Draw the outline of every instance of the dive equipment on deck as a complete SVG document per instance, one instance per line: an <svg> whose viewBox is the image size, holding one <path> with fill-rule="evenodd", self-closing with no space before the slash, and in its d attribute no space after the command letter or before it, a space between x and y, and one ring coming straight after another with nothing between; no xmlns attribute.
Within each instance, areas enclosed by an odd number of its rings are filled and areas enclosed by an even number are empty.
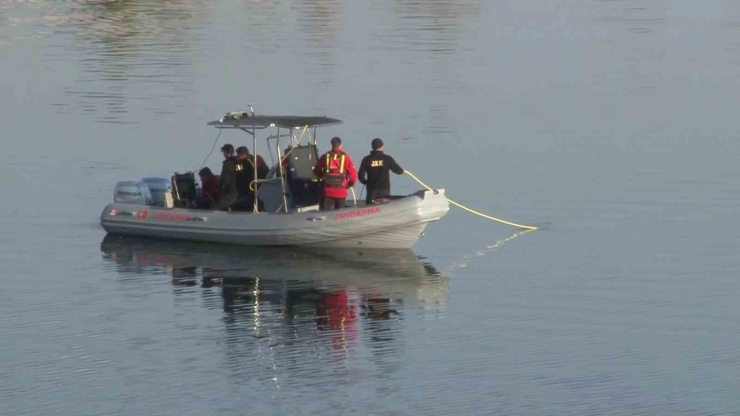
<svg viewBox="0 0 740 416"><path fill-rule="evenodd" d="M197 196L197 190L198 186L194 176L193 172L182 173L184 174L175 173L171 179L173 196L174 198L174 203L176 207L184 208L193 207Z"/></svg>

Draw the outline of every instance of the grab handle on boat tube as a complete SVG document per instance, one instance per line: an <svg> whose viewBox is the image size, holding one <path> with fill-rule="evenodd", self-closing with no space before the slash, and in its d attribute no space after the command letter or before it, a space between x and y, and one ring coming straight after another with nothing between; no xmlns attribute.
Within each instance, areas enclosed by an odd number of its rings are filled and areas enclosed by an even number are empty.
<svg viewBox="0 0 740 416"><path fill-rule="evenodd" d="M447 198L448 202L460 208L469 212L487 219L495 221L509 225L521 228L530 230L534 230L538 229L538 227L520 224L493 217L469 208L452 200ZM437 193L435 190L427 185L418 178L411 172L405 169L405 173L407 174L417 182L424 187L430 191Z"/></svg>

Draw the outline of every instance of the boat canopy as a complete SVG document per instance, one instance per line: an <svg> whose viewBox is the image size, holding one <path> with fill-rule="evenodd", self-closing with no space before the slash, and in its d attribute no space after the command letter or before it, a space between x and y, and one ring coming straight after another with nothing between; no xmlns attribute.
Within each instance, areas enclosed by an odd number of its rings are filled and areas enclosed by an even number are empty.
<svg viewBox="0 0 740 416"><path fill-rule="evenodd" d="M293 129L308 127L315 127L342 124L341 120L331 118L323 116L282 116L252 115L245 111L243 112L233 112L228 114L219 120L209 122L206 124L218 128L257 129L263 129L269 127L275 127Z"/></svg>
<svg viewBox="0 0 740 416"><path fill-rule="evenodd" d="M214 126L219 129L237 129L245 132L253 137L253 161L255 184L263 184L263 190L273 182L280 182L282 190L279 194L282 201L281 207L288 213L288 194L283 162L287 155L282 153L280 140L282 136L290 139L292 146L297 146L304 133L308 133L308 142L316 153L317 144L316 139L316 127L341 124L341 120L331 118L323 116L283 116L255 115L251 104L249 104L250 111L243 111L229 112L219 120L208 122L207 125ZM277 134L267 137L267 144L269 149L271 139L276 141L275 153L270 149L270 157L277 156L278 162L275 168L275 174L272 178L259 179L258 174L257 137L256 130L266 129L272 127L277 128ZM258 209L256 203L260 192L260 186L254 188L255 213ZM304 129L298 139L290 131L294 129ZM281 134L280 129L288 129L287 134Z"/></svg>

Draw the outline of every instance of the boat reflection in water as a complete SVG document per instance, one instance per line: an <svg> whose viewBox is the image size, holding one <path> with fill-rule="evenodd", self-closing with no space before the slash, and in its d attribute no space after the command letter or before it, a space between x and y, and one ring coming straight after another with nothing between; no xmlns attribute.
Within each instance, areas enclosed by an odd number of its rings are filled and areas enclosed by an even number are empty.
<svg viewBox="0 0 740 416"><path fill-rule="evenodd" d="M307 353L320 360L330 356L332 362L343 361L353 354L353 350L361 343L380 367L393 366L397 363L381 363L397 348L404 337L405 319L437 316L444 307L448 294L448 279L410 250L379 251L335 250L328 251L220 246L197 243L164 241L107 235L100 246L105 259L113 263L120 276L169 274L174 286L202 286L204 291L220 291L229 355L240 365L229 365L233 371L251 357L256 361L244 369L272 362L268 373L279 371L276 366L281 354L287 361L281 363L282 370L295 364L296 355ZM309 371L321 371L319 366Z"/></svg>

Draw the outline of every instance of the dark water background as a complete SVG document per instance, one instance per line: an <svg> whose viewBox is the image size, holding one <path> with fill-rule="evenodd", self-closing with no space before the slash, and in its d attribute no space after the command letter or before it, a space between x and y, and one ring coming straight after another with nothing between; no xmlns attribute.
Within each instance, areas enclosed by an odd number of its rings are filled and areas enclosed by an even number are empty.
<svg viewBox="0 0 740 416"><path fill-rule="evenodd" d="M310 414L695 415L740 414L739 189L740 3L720 0L590 1L436 0L134 1L0 1L0 190L0 274L0 415ZM216 136L204 123L252 102L257 113L328 115L346 122L319 132L321 141L340 134L356 160L368 150L370 139L381 136L398 162L465 204L507 219L543 226L528 234L454 210L409 252L390 255L230 249L105 238L97 220L117 181L198 168ZM394 191L405 194L419 188L409 178L394 178ZM220 139L241 145L247 137L232 131ZM218 154L207 165L218 167Z"/></svg>

